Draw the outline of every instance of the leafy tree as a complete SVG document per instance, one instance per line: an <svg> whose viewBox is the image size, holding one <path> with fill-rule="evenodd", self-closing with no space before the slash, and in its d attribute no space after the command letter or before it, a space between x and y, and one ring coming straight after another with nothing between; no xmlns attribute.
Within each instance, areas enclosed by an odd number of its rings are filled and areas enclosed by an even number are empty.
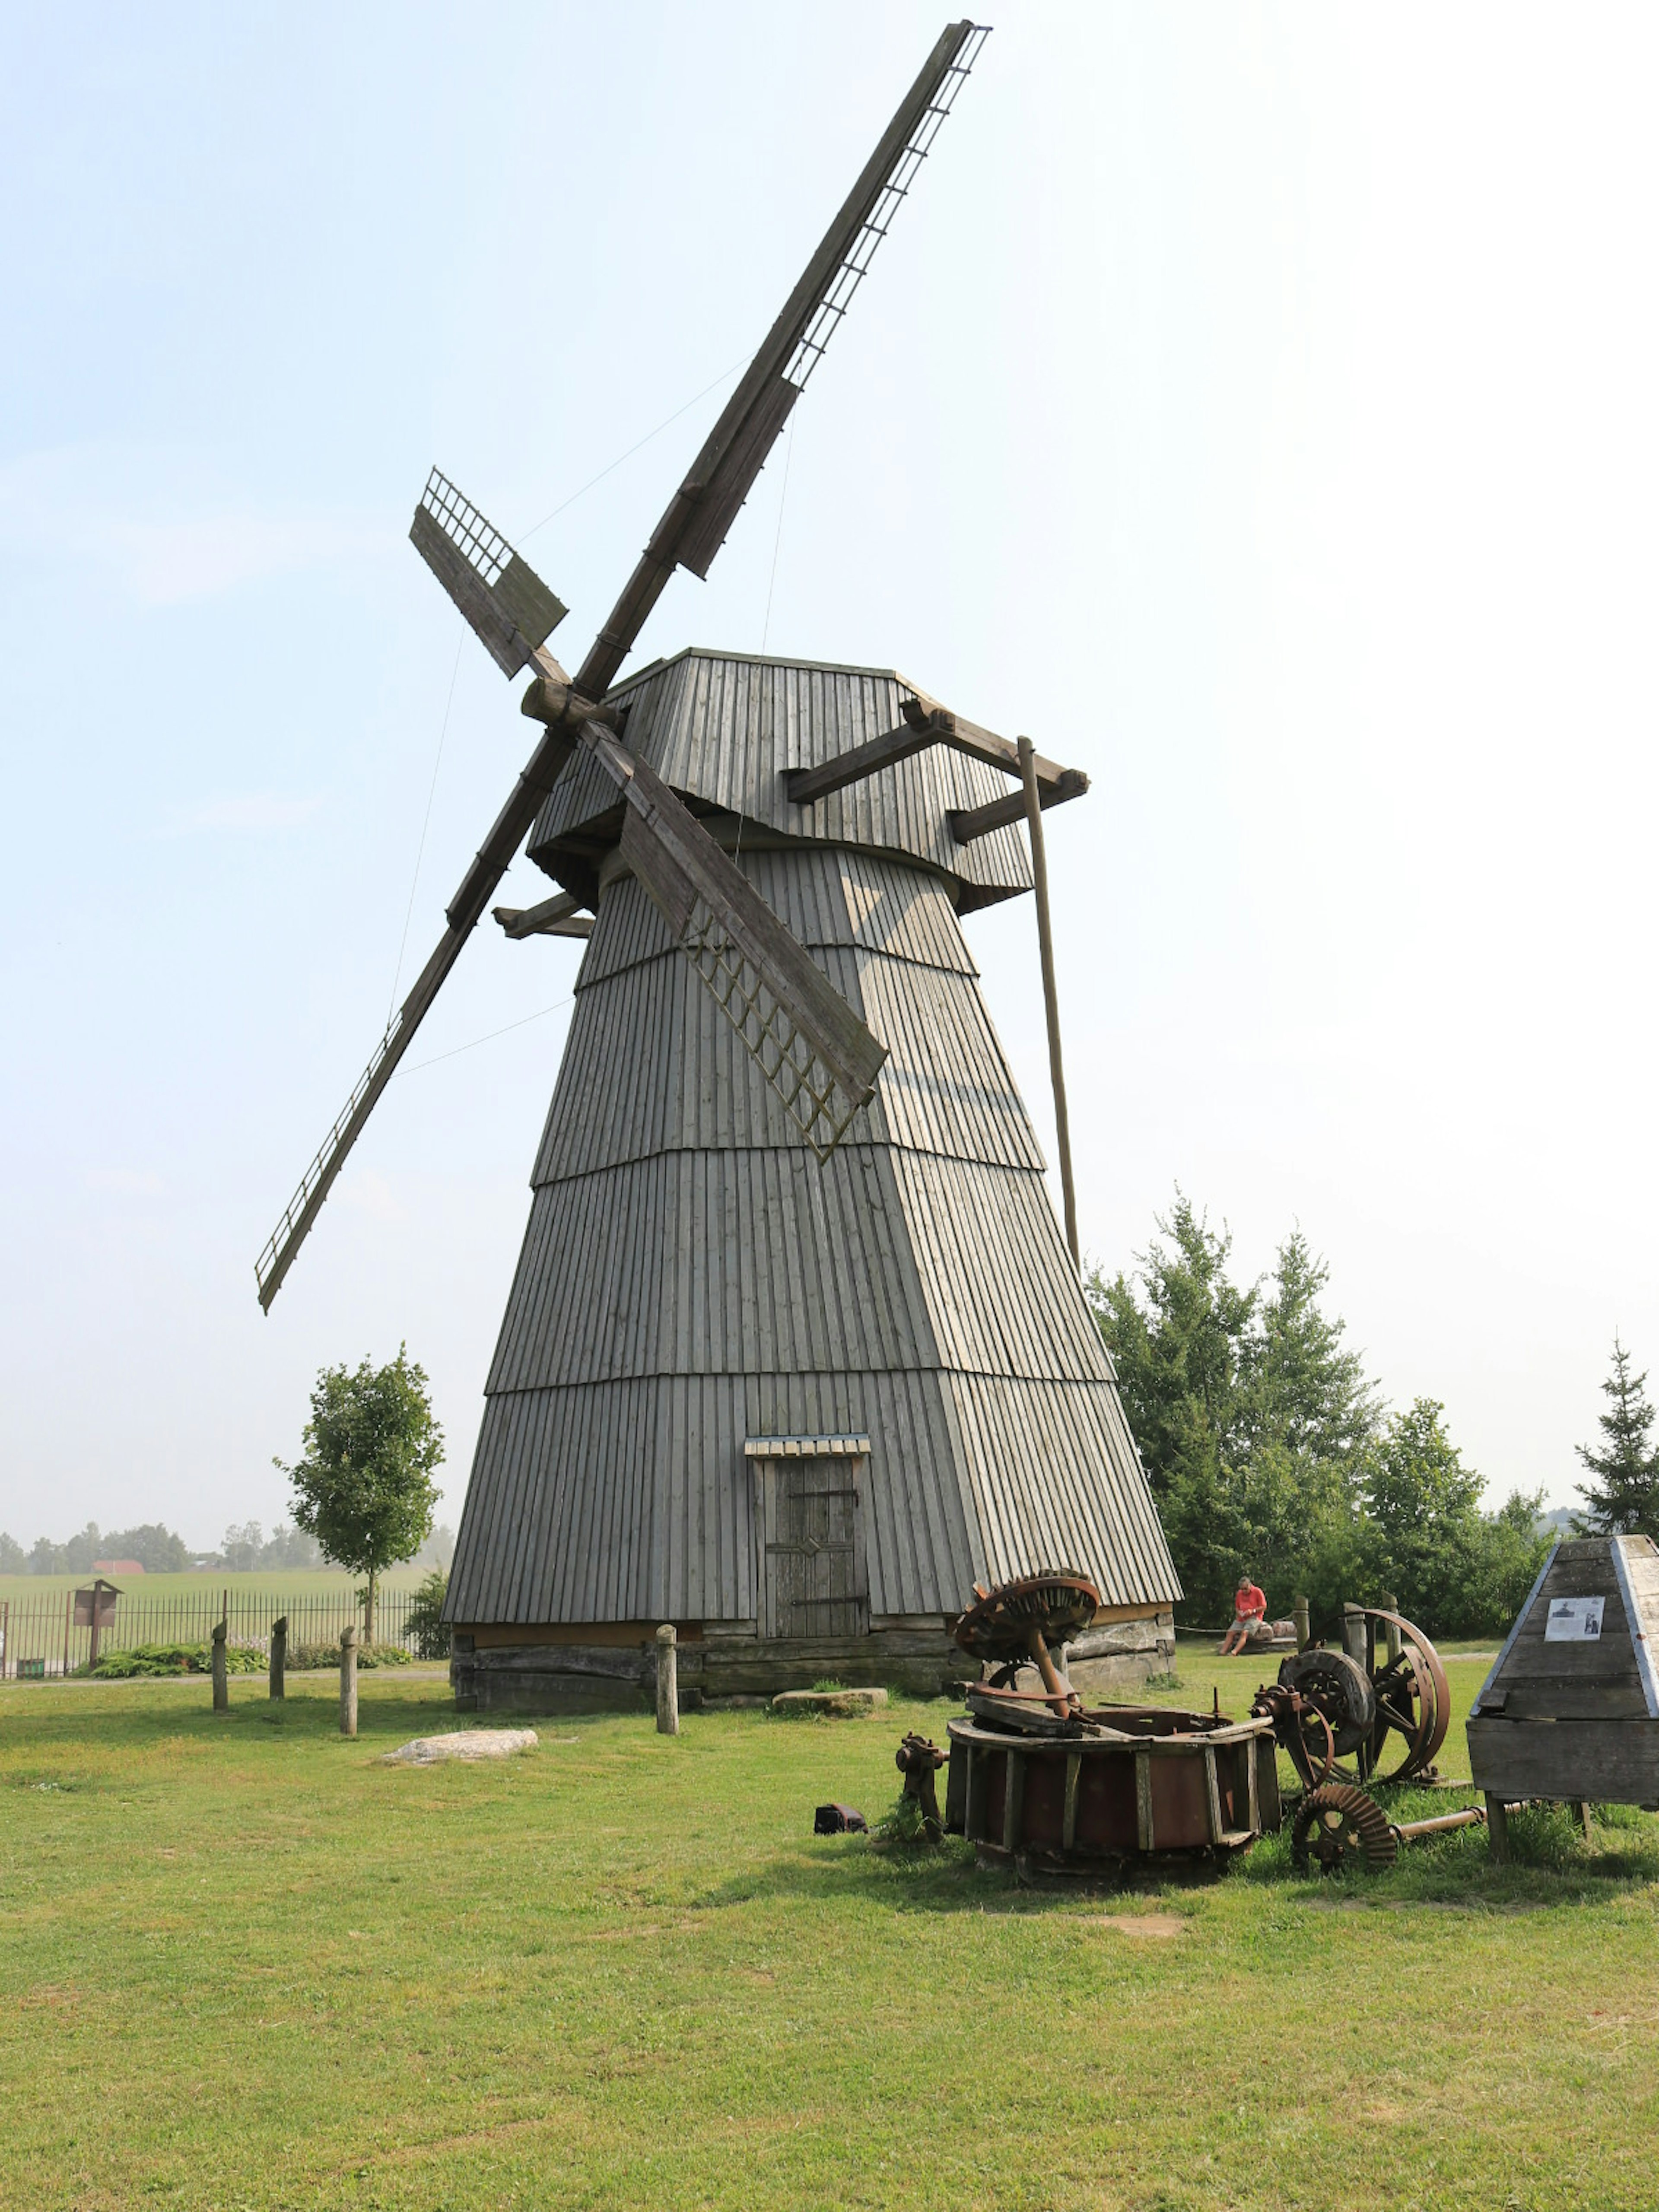
<svg viewBox="0 0 1659 2212"><path fill-rule="evenodd" d="M316 1539L329 1559L368 1579L364 1634L372 1642L375 1631L379 1578L383 1568L414 1555L430 1534L436 1494L431 1475L443 1460L443 1439L427 1397L427 1376L401 1347L395 1361L378 1369L366 1358L354 1371L343 1364L321 1370L313 1392L302 1460L292 1468L274 1462L293 1484L293 1513L296 1527Z"/></svg>
<svg viewBox="0 0 1659 2212"><path fill-rule="evenodd" d="M262 1565L265 1546L261 1525L255 1520L240 1526L234 1524L227 1528L222 1542L220 1557L224 1569L231 1572L252 1572Z"/></svg>
<svg viewBox="0 0 1659 2212"><path fill-rule="evenodd" d="M189 1571L193 1555L182 1537L159 1523L142 1524L104 1535L100 1556L112 1559L129 1559L139 1564L147 1573L177 1573Z"/></svg>
<svg viewBox="0 0 1659 2212"><path fill-rule="evenodd" d="M1604 1443L1599 1451L1580 1444L1577 1452L1586 1470L1597 1480L1592 1484L1577 1486L1588 1509L1577 1525L1582 1533L1599 1534L1639 1534L1659 1539L1659 1457L1652 1445L1655 1410L1644 1395L1648 1374L1632 1375L1630 1355L1615 1334L1612 1374L1601 1386L1610 1407L1598 1417Z"/></svg>
<svg viewBox="0 0 1659 2212"><path fill-rule="evenodd" d="M1329 1267L1313 1254L1298 1227L1279 1249L1273 1274L1259 1305L1259 1326L1241 1346L1241 1425L1253 1441L1272 1441L1293 1455L1322 1464L1348 1465L1375 1437L1380 1422L1377 1392L1365 1376L1360 1354L1343 1347L1346 1323L1322 1312L1318 1300L1328 1284Z"/></svg>
<svg viewBox="0 0 1659 2212"><path fill-rule="evenodd" d="M1466 1466L1445 1430L1442 1404L1422 1397L1392 1419L1366 1462L1362 1486L1366 1520L1360 1539L1370 1595L1389 1590L1403 1612L1431 1634L1488 1634L1506 1629L1527 1594L1550 1541L1537 1524L1543 1495L1515 1494L1494 1516L1480 1510L1484 1479Z"/></svg>
<svg viewBox="0 0 1659 2212"><path fill-rule="evenodd" d="M0 1574L16 1575L23 1573L27 1569L27 1556L21 1544L7 1532L0 1531Z"/></svg>
<svg viewBox="0 0 1659 2212"><path fill-rule="evenodd" d="M1212 1231L1180 1189L1150 1251L1137 1256L1138 1280L1092 1274L1088 1286L1097 1323L1112 1353L1130 1425L1138 1440L1190 1609L1200 1618L1227 1619L1239 1573L1248 1571L1268 1590L1270 1607L1287 1610L1293 1596L1305 1589L1318 1606L1334 1606L1352 1574L1356 1462L1378 1425L1376 1398L1358 1355L1343 1347L1344 1324L1320 1308L1328 1271L1296 1231L1279 1249L1272 1275L1243 1290L1228 1275L1231 1237Z"/></svg>

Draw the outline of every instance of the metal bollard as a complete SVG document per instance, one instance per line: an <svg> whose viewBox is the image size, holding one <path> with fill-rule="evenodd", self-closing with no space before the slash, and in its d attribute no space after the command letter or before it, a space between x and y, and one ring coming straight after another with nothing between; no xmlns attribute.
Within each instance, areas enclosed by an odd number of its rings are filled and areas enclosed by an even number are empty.
<svg viewBox="0 0 1659 2212"><path fill-rule="evenodd" d="M211 1671L212 1676L212 1704L215 1713L228 1711L227 1644L228 1624L222 1620L212 1628Z"/></svg>
<svg viewBox="0 0 1659 2212"><path fill-rule="evenodd" d="M285 1699L285 1670L288 1618L285 1614L272 1623L269 1674L269 1696L273 1700Z"/></svg>

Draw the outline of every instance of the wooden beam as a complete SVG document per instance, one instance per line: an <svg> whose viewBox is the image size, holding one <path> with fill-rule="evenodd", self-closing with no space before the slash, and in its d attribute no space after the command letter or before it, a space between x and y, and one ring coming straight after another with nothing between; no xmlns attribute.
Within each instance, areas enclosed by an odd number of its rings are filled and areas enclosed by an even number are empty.
<svg viewBox="0 0 1659 2212"><path fill-rule="evenodd" d="M1021 738L1019 746L1024 773L1022 801L1025 809L1030 846L1058 1151L1063 1195L1066 1239L1074 1268L1081 1266L1057 1000L1040 790L1034 773L1034 757L1029 739ZM1210 1790L1214 1797L1213 1753L1206 1753L1211 1771ZM1219 1840L1218 1819L1213 1840Z"/></svg>
<svg viewBox="0 0 1659 2212"><path fill-rule="evenodd" d="M594 924L592 917L580 914L581 902L571 895L562 893L526 910L500 907L492 909L494 917L510 939L521 939L536 933L580 938L590 937Z"/></svg>
<svg viewBox="0 0 1659 2212"><path fill-rule="evenodd" d="M933 715L942 717L945 724L939 739L969 757L1018 778L1023 775L1018 745L921 696L915 704ZM1071 772L1041 755L1033 754L1037 778L1045 793L1057 787Z"/></svg>
<svg viewBox="0 0 1659 2212"><path fill-rule="evenodd" d="M1027 797L1024 790L972 810L949 810L947 819L953 836L959 843L965 843L1028 817ZM1042 810L1085 794L1090 787L1088 776L1079 770L1060 770L1053 784L1045 787L1039 778L1036 781L1038 802Z"/></svg>
<svg viewBox="0 0 1659 2212"><path fill-rule="evenodd" d="M955 720L941 709L926 709L912 700L900 710L906 717L899 726L817 766L786 771L786 793L792 803L805 805L949 738Z"/></svg>

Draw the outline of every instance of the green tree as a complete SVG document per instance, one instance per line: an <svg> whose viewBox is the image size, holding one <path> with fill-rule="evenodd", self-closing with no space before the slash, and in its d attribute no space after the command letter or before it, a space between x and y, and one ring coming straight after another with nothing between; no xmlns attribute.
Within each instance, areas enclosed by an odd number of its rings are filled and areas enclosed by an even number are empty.
<svg viewBox="0 0 1659 2212"><path fill-rule="evenodd" d="M8 1533L0 1531L0 1575L20 1575L27 1570L27 1557L21 1545Z"/></svg>
<svg viewBox="0 0 1659 2212"><path fill-rule="evenodd" d="M1459 1450L1445 1431L1442 1403L1419 1397L1408 1409L1393 1415L1366 1462L1361 1485L1368 1525L1364 1532L1364 1559L1376 1591L1385 1587L1395 1595L1401 1610L1429 1632L1446 1629L1458 1615L1479 1540L1480 1475L1463 1466Z"/></svg>
<svg viewBox="0 0 1659 2212"><path fill-rule="evenodd" d="M1431 1635L1500 1633L1508 1628L1535 1576L1551 1540L1538 1525L1543 1495L1515 1494L1495 1515L1480 1510L1484 1479L1467 1466L1446 1432L1441 1403L1421 1398L1392 1419L1367 1458L1362 1487L1365 1519L1359 1540L1370 1597L1390 1591L1404 1613Z"/></svg>
<svg viewBox="0 0 1659 2212"><path fill-rule="evenodd" d="M1149 1251L1137 1256L1138 1277L1091 1275L1087 1286L1192 1613L1200 1619L1226 1620L1239 1574L1248 1570L1268 1593L1270 1609L1287 1610L1294 1595L1307 1591L1318 1608L1334 1607L1353 1576L1357 1461L1377 1430L1376 1400L1358 1355L1343 1346L1344 1324L1320 1306L1329 1273L1297 1230L1279 1249L1272 1274L1245 1289L1230 1279L1231 1236L1214 1232L1180 1190Z"/></svg>
<svg viewBox="0 0 1659 2212"><path fill-rule="evenodd" d="M329 1559L367 1577L366 1638L374 1638L380 1575L386 1567L415 1554L430 1534L437 1494L431 1476L442 1462L444 1440L428 1400L426 1375L401 1346L396 1360L377 1370L366 1358L354 1371L343 1364L321 1370L311 1397L311 1417L304 1430L305 1455L294 1468L274 1462L292 1483L294 1522L300 1529L316 1539Z"/></svg>
<svg viewBox="0 0 1659 2212"><path fill-rule="evenodd" d="M139 1525L106 1534L103 1539L105 1558L133 1559L150 1573L173 1573L189 1571L192 1554L182 1538L161 1523Z"/></svg>
<svg viewBox="0 0 1659 2212"><path fill-rule="evenodd" d="M1659 1456L1653 1449L1654 1408L1644 1395L1648 1374L1632 1375L1630 1355L1615 1334L1613 1371L1601 1387L1610 1405L1598 1418L1603 1441L1599 1451L1580 1444L1577 1454L1595 1482L1577 1486L1588 1510L1575 1524L1582 1533L1597 1534L1639 1534L1659 1539Z"/></svg>
<svg viewBox="0 0 1659 2212"><path fill-rule="evenodd" d="M1366 1379L1360 1354L1344 1347L1345 1322L1323 1312L1319 1301L1328 1284L1329 1267L1312 1252L1298 1227L1279 1249L1273 1271L1259 1304L1259 1325L1241 1346L1240 1425L1252 1441L1271 1441L1296 1456L1338 1468L1351 1465L1377 1433L1380 1416L1376 1389Z"/></svg>

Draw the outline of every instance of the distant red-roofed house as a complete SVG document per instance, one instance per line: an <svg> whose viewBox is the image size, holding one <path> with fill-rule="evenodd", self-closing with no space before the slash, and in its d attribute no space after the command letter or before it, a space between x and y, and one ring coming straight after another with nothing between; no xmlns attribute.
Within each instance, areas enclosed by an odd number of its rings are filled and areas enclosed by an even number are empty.
<svg viewBox="0 0 1659 2212"><path fill-rule="evenodd" d="M142 1564L130 1559L99 1560L94 1562L94 1573L105 1575L139 1575L145 1572Z"/></svg>

